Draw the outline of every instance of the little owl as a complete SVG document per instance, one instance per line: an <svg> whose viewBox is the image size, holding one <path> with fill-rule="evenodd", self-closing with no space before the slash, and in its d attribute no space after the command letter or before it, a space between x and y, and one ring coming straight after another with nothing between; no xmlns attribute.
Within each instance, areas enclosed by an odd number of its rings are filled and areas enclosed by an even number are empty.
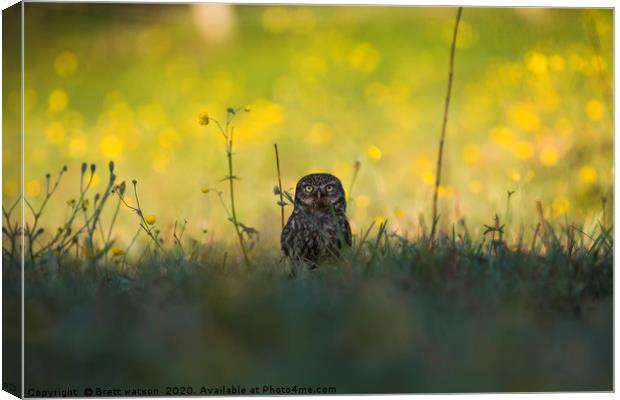
<svg viewBox="0 0 620 400"><path fill-rule="evenodd" d="M339 179L330 174L325 173L309 174L300 179L296 186L294 209L282 232L281 239L282 251L294 262L307 262L314 268L320 261L338 254L344 242L348 247L352 245L351 230L346 215L346 202L344 189Z"/></svg>

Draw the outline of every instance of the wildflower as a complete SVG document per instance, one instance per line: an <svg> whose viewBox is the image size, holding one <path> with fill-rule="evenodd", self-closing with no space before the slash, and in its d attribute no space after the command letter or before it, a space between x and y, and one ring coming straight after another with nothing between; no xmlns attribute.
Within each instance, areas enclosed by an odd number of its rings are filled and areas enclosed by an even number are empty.
<svg viewBox="0 0 620 400"><path fill-rule="evenodd" d="M367 152L368 156L373 160L377 161L381 159L382 155L382 153L380 149L376 146L373 145L368 147Z"/></svg>
<svg viewBox="0 0 620 400"><path fill-rule="evenodd" d="M469 165L474 165L478 163L480 159L480 151L478 147L478 146L470 144L471 145L466 145L463 150L462 155L464 162Z"/></svg>
<svg viewBox="0 0 620 400"><path fill-rule="evenodd" d="M552 147L545 147L541 152L539 156L540 163L546 166L552 166L556 164L558 160L558 154L556 150Z"/></svg>
<svg viewBox="0 0 620 400"><path fill-rule="evenodd" d="M603 105L600 101L594 99L590 99L586 105L586 113L589 118L594 121L600 120L602 118L604 110Z"/></svg>
<svg viewBox="0 0 620 400"><path fill-rule="evenodd" d="M152 214L148 215L147 215L144 217L147 224L151 225L155 224L156 220L156 216Z"/></svg>
<svg viewBox="0 0 620 400"><path fill-rule="evenodd" d="M210 189L206 187L202 187L201 190L202 193L205 194L209 193Z"/></svg>
<svg viewBox="0 0 620 400"><path fill-rule="evenodd" d="M58 89L53 91L50 95L48 99L48 107L49 111L55 113L64 111L67 107L68 103L68 97L66 93L62 90Z"/></svg>
<svg viewBox="0 0 620 400"><path fill-rule="evenodd" d="M125 251L121 248L117 246L112 246L111 251L112 255L115 256L121 256L125 254Z"/></svg>
<svg viewBox="0 0 620 400"><path fill-rule="evenodd" d="M556 198L555 198L552 203L552 208L553 212L555 215L559 215L566 214L570 206L570 203L568 199L564 196L560 196Z"/></svg>
<svg viewBox="0 0 620 400"><path fill-rule="evenodd" d="M529 141L521 141L516 143L512 150L515 157L519 159L524 160L531 158L534 154L534 149L532 145Z"/></svg>
<svg viewBox="0 0 620 400"><path fill-rule="evenodd" d="M247 104L244 108L245 113L246 112L250 112L251 111L251 107L248 105Z"/></svg>
<svg viewBox="0 0 620 400"><path fill-rule="evenodd" d="M201 113L200 113L198 117L198 121L200 125L208 125L210 121L210 118L208 114L209 113L203 112Z"/></svg>
<svg viewBox="0 0 620 400"><path fill-rule="evenodd" d="M579 172L579 176L582 182L587 183L591 183L597 180L597 172L595 168L591 165L585 165L580 168Z"/></svg>
<svg viewBox="0 0 620 400"><path fill-rule="evenodd" d="M383 216L379 215L377 216L376 216L374 220L376 225L381 225L385 223L386 222L386 218Z"/></svg>

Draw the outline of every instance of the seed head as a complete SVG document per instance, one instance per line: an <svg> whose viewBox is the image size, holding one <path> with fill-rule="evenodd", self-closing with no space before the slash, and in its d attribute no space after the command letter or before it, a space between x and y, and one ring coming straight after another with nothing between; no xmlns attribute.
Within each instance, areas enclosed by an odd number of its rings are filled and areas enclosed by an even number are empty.
<svg viewBox="0 0 620 400"><path fill-rule="evenodd" d="M198 121L200 125L208 125L210 121L209 113L203 112L201 113L200 113L198 117Z"/></svg>

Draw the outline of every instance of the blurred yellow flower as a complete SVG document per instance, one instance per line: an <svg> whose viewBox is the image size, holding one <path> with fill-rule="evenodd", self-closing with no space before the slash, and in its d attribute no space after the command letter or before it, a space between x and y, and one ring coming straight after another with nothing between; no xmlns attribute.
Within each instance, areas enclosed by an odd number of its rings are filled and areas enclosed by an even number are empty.
<svg viewBox="0 0 620 400"><path fill-rule="evenodd" d="M380 225L384 223L385 223L386 219L384 216L378 215L380 216L376 216L374 220L376 225Z"/></svg>
<svg viewBox="0 0 620 400"><path fill-rule="evenodd" d="M570 203L567 197L563 196L559 196L554 199L552 203L552 210L555 215L559 215L566 214L568 211L570 207Z"/></svg>
<svg viewBox="0 0 620 400"><path fill-rule="evenodd" d="M452 187L450 186L446 186L440 185L438 188L438 192L437 192L439 197L452 197L454 193L454 191Z"/></svg>
<svg viewBox="0 0 620 400"><path fill-rule="evenodd" d="M511 108L508 114L511 121L520 128L528 132L532 132L537 130L540 126L540 121L538 116L535 111L533 106L528 103L520 103Z"/></svg>
<svg viewBox="0 0 620 400"><path fill-rule="evenodd" d="M111 252L113 256L120 256L125 254L125 250L120 247L116 246L112 246L111 248Z"/></svg>
<svg viewBox="0 0 620 400"><path fill-rule="evenodd" d="M349 64L353 69L364 73L368 73L374 71L380 62L381 56L378 50L368 43L361 43L354 47L349 54Z"/></svg>
<svg viewBox="0 0 620 400"><path fill-rule="evenodd" d="M206 194L210 192L210 189L206 187L203 187L200 189L203 194Z"/></svg>
<svg viewBox="0 0 620 400"><path fill-rule="evenodd" d="M271 33L276 34L281 33L285 31L290 27L291 19L288 10L284 7L278 6L276 7L269 7L264 10L262 17L262 23L265 30Z"/></svg>
<svg viewBox="0 0 620 400"><path fill-rule="evenodd" d="M33 179L29 180L26 184L26 192L29 197L37 198L41 193L42 191L42 185L39 179Z"/></svg>
<svg viewBox="0 0 620 400"><path fill-rule="evenodd" d="M532 144L528 141L519 141L513 146L512 150L515 157L522 160L526 160L532 158L534 154L534 148Z"/></svg>
<svg viewBox="0 0 620 400"><path fill-rule="evenodd" d="M403 219L405 215L404 211L402 208L398 207L397 206L394 210L394 214L396 218L401 219Z"/></svg>
<svg viewBox="0 0 620 400"><path fill-rule="evenodd" d="M68 146L69 155L74 158L82 158L86 152L88 144L86 138L82 136L78 136L72 138L69 142L69 148Z"/></svg>
<svg viewBox="0 0 620 400"><path fill-rule="evenodd" d="M380 149L376 146L372 145L368 147L367 152L369 158L376 161L381 159L382 157L382 153Z"/></svg>
<svg viewBox="0 0 620 400"><path fill-rule="evenodd" d="M133 202L131 197L127 195L123 197L123 202L121 202L121 206L127 208L125 207L132 206L133 206Z"/></svg>
<svg viewBox="0 0 620 400"><path fill-rule="evenodd" d="M64 51L57 55L54 60L54 69L57 75L61 77L67 77L73 75L77 69L79 63L77 56L73 52L69 51Z"/></svg>
<svg viewBox="0 0 620 400"><path fill-rule="evenodd" d="M435 182L435 178L434 174L429 171L426 171L422 173L421 172L420 177L423 183L429 186L433 186Z"/></svg>
<svg viewBox="0 0 620 400"><path fill-rule="evenodd" d="M114 159L122 153L124 145L123 141L119 137L115 135L110 134L103 137L100 142L100 148L102 153L106 158L110 159Z"/></svg>
<svg viewBox="0 0 620 400"><path fill-rule="evenodd" d="M49 111L56 113L61 112L65 110L68 104L68 98L67 94L62 90L58 89L53 91L50 95L48 99L48 107Z"/></svg>
<svg viewBox="0 0 620 400"><path fill-rule="evenodd" d="M360 208L366 208L370 204L370 200L368 196L364 195L360 195L355 198L355 205Z"/></svg>
<svg viewBox="0 0 620 400"><path fill-rule="evenodd" d="M464 162L469 165L474 165L478 163L480 159L480 151L478 147L478 146L470 144L471 145L466 145L463 150L462 155Z"/></svg>
<svg viewBox="0 0 620 400"><path fill-rule="evenodd" d="M251 107L248 105L247 104L244 108L244 111L247 112L251 112Z"/></svg>
<svg viewBox="0 0 620 400"><path fill-rule="evenodd" d="M57 121L54 121L49 124L46 129L46 134L48 142L54 144L60 144L64 141L65 137L65 128L63 124Z"/></svg>
<svg viewBox="0 0 620 400"><path fill-rule="evenodd" d="M533 73L541 75L547 73L547 58L544 54L537 52L531 52L525 55L525 59L526 67Z"/></svg>
<svg viewBox="0 0 620 400"><path fill-rule="evenodd" d="M147 215L144 218L147 224L151 225L155 224L155 223L157 219L155 215L151 214Z"/></svg>
<svg viewBox="0 0 620 400"><path fill-rule="evenodd" d="M506 127L502 126L498 126L493 128L490 133L492 140L499 145L506 147L508 147L513 144L515 140L515 136L511 130Z"/></svg>
<svg viewBox="0 0 620 400"><path fill-rule="evenodd" d="M562 71L565 67L565 63L564 59L561 55L557 54L555 54L548 58L548 64L551 70L555 71L556 72Z"/></svg>
<svg viewBox="0 0 620 400"><path fill-rule="evenodd" d="M559 156L555 148L551 147L546 147L541 150L541 151L539 155L539 159L542 165L548 166L552 166L557 164Z"/></svg>
<svg viewBox="0 0 620 400"><path fill-rule="evenodd" d="M519 182L521 179L521 173L517 170L514 168L510 168L512 169L509 169L508 173L512 181Z"/></svg>
<svg viewBox="0 0 620 400"><path fill-rule="evenodd" d="M8 197L12 197L16 195L17 195L18 186L16 182L13 180L6 180L3 184L3 196Z"/></svg>
<svg viewBox="0 0 620 400"><path fill-rule="evenodd" d="M482 184L480 180L476 180L474 179L475 180L470 180L468 187L469 187L469 191L474 194L479 194L482 190Z"/></svg>
<svg viewBox="0 0 620 400"><path fill-rule="evenodd" d="M586 113L588 117L592 120L596 121L601 119L603 115L604 111L604 109L603 105L600 101L595 99L592 99L587 102L586 107Z"/></svg>
<svg viewBox="0 0 620 400"><path fill-rule="evenodd" d="M587 183L593 183L597 178L597 172L595 168L591 165L585 165L580 168L579 172L579 176L582 182Z"/></svg>

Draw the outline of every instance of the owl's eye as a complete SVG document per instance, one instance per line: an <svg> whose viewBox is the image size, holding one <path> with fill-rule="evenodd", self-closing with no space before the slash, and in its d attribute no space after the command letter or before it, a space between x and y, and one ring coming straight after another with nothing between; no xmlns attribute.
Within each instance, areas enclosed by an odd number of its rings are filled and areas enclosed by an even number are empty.
<svg viewBox="0 0 620 400"><path fill-rule="evenodd" d="M327 185L325 189L327 193L328 192L333 192L334 188L334 186L332 185Z"/></svg>
<svg viewBox="0 0 620 400"><path fill-rule="evenodd" d="M309 185L306 185L304 188L305 192L310 193L313 191L313 186Z"/></svg>

